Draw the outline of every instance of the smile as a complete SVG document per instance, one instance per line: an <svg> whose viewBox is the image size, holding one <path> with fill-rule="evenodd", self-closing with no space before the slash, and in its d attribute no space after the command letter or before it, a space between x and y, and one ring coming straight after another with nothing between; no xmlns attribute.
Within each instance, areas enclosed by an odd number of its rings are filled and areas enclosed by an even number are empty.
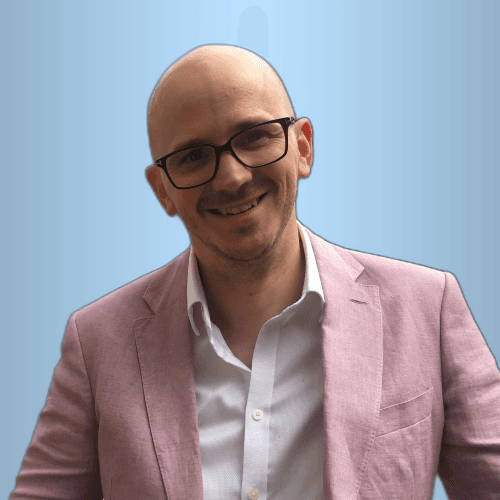
<svg viewBox="0 0 500 500"><path fill-rule="evenodd" d="M215 209L207 210L211 213L223 217L232 217L239 214L247 212L251 210L256 206L257 206L267 193L264 194L248 203L231 209Z"/></svg>

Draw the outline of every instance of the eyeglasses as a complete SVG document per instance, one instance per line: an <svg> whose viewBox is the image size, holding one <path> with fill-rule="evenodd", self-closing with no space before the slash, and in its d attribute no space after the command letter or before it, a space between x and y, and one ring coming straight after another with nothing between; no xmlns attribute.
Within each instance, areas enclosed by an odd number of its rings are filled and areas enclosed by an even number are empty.
<svg viewBox="0 0 500 500"><path fill-rule="evenodd" d="M293 117L286 117L261 123L234 135L223 145L204 144L181 149L155 160L155 165L163 169L172 185L178 189L188 189L198 187L212 181L217 174L221 154L228 150L238 162L247 167L254 168L265 166L278 161L287 154L288 146L288 127L298 121Z"/></svg>

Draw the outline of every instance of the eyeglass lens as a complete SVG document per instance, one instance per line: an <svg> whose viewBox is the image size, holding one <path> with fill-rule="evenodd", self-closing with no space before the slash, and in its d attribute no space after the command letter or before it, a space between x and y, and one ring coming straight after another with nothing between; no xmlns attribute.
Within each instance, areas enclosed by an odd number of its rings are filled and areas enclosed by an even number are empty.
<svg viewBox="0 0 500 500"><path fill-rule="evenodd" d="M281 157L285 153L286 140L282 125L278 123L269 123L243 131L232 139L231 145L238 159L250 167L257 167L271 163ZM166 162L166 168L174 184L179 187L189 187L204 183L213 176L216 165L216 157L215 150L212 146L206 145L183 150L169 157Z"/></svg>

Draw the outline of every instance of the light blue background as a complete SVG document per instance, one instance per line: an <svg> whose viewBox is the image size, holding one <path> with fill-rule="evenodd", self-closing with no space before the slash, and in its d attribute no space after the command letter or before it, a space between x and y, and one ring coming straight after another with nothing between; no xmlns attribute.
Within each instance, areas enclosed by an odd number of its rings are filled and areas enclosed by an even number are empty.
<svg viewBox="0 0 500 500"><path fill-rule="evenodd" d="M167 263L186 249L190 242L180 219L167 217L145 179L145 167L151 163L146 130L146 106L151 92L162 72L180 55L203 43L229 43L252 49L267 59L284 80L298 116L308 116L314 127L314 163L311 178L299 182L298 218L317 234L342 246L451 271L457 276L478 325L498 361L500 353L497 313L500 272L498 261L499 117L500 3L494 0L336 1L308 2L290 1L43 1L13 0L0 2L0 128L1 181L0 188L2 350L0 364L2 413L0 497L5 498L11 491L51 382L66 324L72 312L123 285ZM434 499L447 498L438 478Z"/></svg>

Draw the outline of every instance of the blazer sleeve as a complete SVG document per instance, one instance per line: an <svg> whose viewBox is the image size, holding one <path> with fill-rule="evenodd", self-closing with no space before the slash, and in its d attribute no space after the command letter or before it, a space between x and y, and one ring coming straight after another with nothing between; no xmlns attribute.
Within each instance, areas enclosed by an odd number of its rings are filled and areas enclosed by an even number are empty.
<svg viewBox="0 0 500 500"><path fill-rule="evenodd" d="M102 500L103 496L101 487L97 448L98 427L95 414L94 401L76 326L75 313L70 317L62 344L62 356L55 370L45 406L39 416L38 422L18 475L15 488L9 500L31 500L35 498L41 500Z"/></svg>
<svg viewBox="0 0 500 500"><path fill-rule="evenodd" d="M438 472L440 478L450 500L463 500L476 499L487 500L500 499L500 374L494 357L489 349L470 312L457 281L452 274L445 272L445 285L441 313L441 347L442 381L445 418Z"/></svg>

